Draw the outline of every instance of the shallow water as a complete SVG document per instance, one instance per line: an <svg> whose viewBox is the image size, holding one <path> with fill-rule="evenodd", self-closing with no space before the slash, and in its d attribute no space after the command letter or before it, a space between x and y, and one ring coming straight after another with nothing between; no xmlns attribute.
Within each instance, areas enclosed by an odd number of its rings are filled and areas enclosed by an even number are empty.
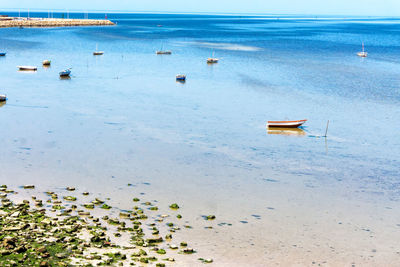
<svg viewBox="0 0 400 267"><path fill-rule="evenodd" d="M1 93L6 93L9 99L0 109L1 132L0 182L15 186L32 182L45 190L71 185L106 195L130 209L131 191L125 188L127 183L136 184L136 190L162 203L178 202L196 229L188 234L200 251L221 265L264 265L271 263L309 265L313 262L330 265L355 263L364 265L391 264L400 260L396 241L400 236L399 205L400 127L396 119L400 114L400 34L397 20L360 18L316 20L305 18L266 19L262 17L208 16L194 15L108 14L108 18L118 23L113 27L34 29L0 29L0 50L7 51L7 56L0 59ZM308 119L302 134L270 134L265 128L266 120ZM216 214L215 230L204 230L203 214ZM16 65L38 65L38 72L18 72ZM72 79L60 80L57 72L72 66ZM365 43L369 58L361 59L355 55L361 48L361 41ZM213 53L221 60L218 64L208 65L204 61ZM174 81L177 73L187 73L187 82L183 84ZM157 56L154 52L162 47L173 51L172 55ZM51 68L41 68L43 59L52 59ZM96 45L106 53L102 56L93 56ZM324 134L327 120L329 124L328 138L317 137ZM217 223L232 223L229 227Z"/></svg>

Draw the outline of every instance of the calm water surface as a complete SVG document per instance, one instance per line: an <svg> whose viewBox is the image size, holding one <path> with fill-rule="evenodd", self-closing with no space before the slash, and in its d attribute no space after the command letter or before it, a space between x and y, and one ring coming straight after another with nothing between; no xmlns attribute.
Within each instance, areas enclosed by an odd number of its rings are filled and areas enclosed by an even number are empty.
<svg viewBox="0 0 400 267"><path fill-rule="evenodd" d="M16 186L32 182L45 190L72 185L109 196L122 206L131 207L126 201L133 193L124 187L130 182L140 191L161 202L179 202L196 228L184 238L191 238L199 250L223 265L267 265L272 263L309 265L313 262L330 265L360 263L366 265L391 264L400 261L400 251L396 242L400 237L400 123L400 21L395 19L327 19L218 16L196 15L108 14L108 18L118 24L112 27L0 29L0 51L7 51L7 57L0 58L1 92L10 99L0 107L1 131L0 182ZM266 120L309 119L302 131L268 132L265 128ZM203 214L217 214L214 230L204 230ZM58 71L72 66L72 79L59 80ZM16 65L38 65L38 72L18 72ZM369 54L365 60L356 56L363 41ZM205 61L214 52L221 62L208 66ZM155 51L162 48L174 51L171 56L156 56ZM174 81L177 73L187 74L187 82L183 84ZM105 54L99 57L91 56L97 45ZM41 68L43 59L52 59L51 68ZM329 119L328 139L317 137L324 134ZM224 222L233 226L217 225Z"/></svg>

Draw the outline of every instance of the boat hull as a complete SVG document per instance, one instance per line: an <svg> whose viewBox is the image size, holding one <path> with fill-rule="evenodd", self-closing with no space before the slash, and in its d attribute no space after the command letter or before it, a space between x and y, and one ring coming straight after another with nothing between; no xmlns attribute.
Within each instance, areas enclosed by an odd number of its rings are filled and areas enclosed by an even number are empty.
<svg viewBox="0 0 400 267"><path fill-rule="evenodd" d="M60 77L69 77L71 72L70 70L63 70L65 71L61 71L59 74Z"/></svg>
<svg viewBox="0 0 400 267"><path fill-rule="evenodd" d="M97 52L93 52L93 55L102 55L105 53L103 51L99 51Z"/></svg>
<svg viewBox="0 0 400 267"><path fill-rule="evenodd" d="M173 53L170 51L156 51L156 54L159 55L170 55Z"/></svg>
<svg viewBox="0 0 400 267"><path fill-rule="evenodd" d="M289 128L296 128L304 124L307 120L298 120L296 121L268 121L267 125L269 128L272 127Z"/></svg>
<svg viewBox="0 0 400 267"><path fill-rule="evenodd" d="M0 56L6 56L6 53L0 53Z"/></svg>
<svg viewBox="0 0 400 267"><path fill-rule="evenodd" d="M0 95L0 102L5 102L7 99L6 95Z"/></svg>
<svg viewBox="0 0 400 267"><path fill-rule="evenodd" d="M36 71L37 69L37 67L35 66L18 66L18 69L21 71Z"/></svg>

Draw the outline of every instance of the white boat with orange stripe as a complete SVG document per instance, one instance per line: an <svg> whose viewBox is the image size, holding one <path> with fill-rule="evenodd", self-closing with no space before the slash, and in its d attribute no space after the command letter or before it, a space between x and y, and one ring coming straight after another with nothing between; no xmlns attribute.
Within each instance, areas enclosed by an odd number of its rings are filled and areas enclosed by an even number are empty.
<svg viewBox="0 0 400 267"><path fill-rule="evenodd" d="M268 127L273 127L290 128L296 128L304 124L307 120L305 119L301 120L289 121L268 121L267 126Z"/></svg>

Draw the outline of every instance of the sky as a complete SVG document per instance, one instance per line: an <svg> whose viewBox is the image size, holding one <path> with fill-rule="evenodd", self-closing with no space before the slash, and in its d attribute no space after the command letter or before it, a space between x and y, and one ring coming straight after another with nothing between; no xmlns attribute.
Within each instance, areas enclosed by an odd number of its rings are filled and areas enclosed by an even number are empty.
<svg viewBox="0 0 400 267"><path fill-rule="evenodd" d="M246 13L269 14L305 14L328 15L353 15L376 16L400 16L400 0L244 0L200 0L195 1L185 0L106 0L69 0L65 1L57 0L0 0L0 10L15 9L41 9L46 10L51 9L85 11L93 11L98 10L105 11L144 12L148 11L165 12L197 12L230 13Z"/></svg>

